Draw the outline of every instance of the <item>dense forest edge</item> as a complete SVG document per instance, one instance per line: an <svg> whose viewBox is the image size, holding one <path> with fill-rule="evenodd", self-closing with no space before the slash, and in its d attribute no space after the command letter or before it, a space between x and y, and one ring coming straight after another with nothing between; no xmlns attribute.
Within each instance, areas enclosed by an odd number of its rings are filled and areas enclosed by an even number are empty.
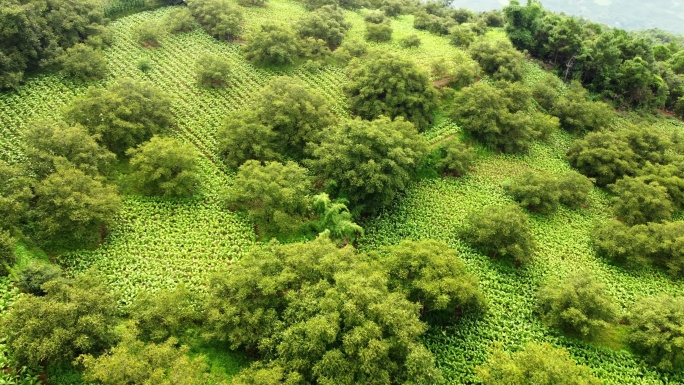
<svg viewBox="0 0 684 385"><path fill-rule="evenodd" d="M0 0L0 315L0 379L7 384L647 384L684 383L684 136L684 37L656 30L628 32L544 9L538 1L513 1L501 10L478 13L441 3L406 0L25 0Z"/></svg>

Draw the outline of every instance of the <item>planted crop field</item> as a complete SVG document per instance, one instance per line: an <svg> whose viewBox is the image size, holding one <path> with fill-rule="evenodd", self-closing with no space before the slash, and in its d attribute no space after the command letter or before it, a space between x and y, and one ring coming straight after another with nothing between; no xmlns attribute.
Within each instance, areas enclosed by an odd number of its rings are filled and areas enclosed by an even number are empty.
<svg viewBox="0 0 684 385"><path fill-rule="evenodd" d="M613 265L596 256L590 244L590 235L597 224L610 218L608 196L598 189L592 192L590 206L575 211L564 207L549 216L532 215L533 232L538 242L534 261L520 269L477 253L458 238L468 215L484 207L512 201L502 187L507 180L528 169L543 170L560 173L571 169L564 157L573 138L565 132L557 132L545 143L535 143L527 156L493 155L484 149L472 172L461 178L435 178L418 181L389 209L362 224L366 231L358 246L363 251L399 243L403 239L442 239L458 250L470 271L476 274L489 303L489 312L481 318L464 317L454 326L431 329L425 340L450 384L478 383L474 367L484 363L496 341L503 343L507 350L519 350L528 341L547 342L567 348L578 363L588 365L605 384L659 384L684 382L684 376L671 376L655 371L622 346L594 345L567 338L542 325L536 312L536 291L545 280L583 270L590 271L605 284L624 312L638 298L660 293L683 294L684 285L656 269L627 270ZM343 88L346 78L344 67L330 66L310 71L300 66L276 70L254 67L243 58L239 43L221 43L199 29L178 35L164 35L159 48L142 48L133 35L133 27L149 20L162 21L173 8L133 14L113 22L114 44L105 50L111 74L96 85L103 87L123 77L148 80L170 95L176 122L173 136L194 145L201 155L201 187L199 195L189 200L173 200L129 195L124 198L123 208L103 244L97 250L73 252L59 258L73 275L96 266L120 295L121 306L127 306L141 290L154 291L182 283L196 292L204 292L208 275L241 258L256 242L254 228L245 218L227 209L219 194L232 183L233 176L216 154L216 131L229 113L248 107L256 92L277 75L296 76L323 94L334 104L336 114L347 117ZM22 134L29 122L42 118L59 118L63 108L89 87L57 75L41 75L26 82L19 90L0 94L0 159L16 165L25 162ZM402 16L392 21L394 32L392 42L376 45L408 57L424 67L434 59L462 54L447 39L413 29L413 16ZM246 37L265 21L293 22L306 13L301 4L286 0L270 0L266 8L248 8L246 16ZM203 53L211 53L229 60L232 70L229 86L222 89L206 89L196 85L195 62ZM434 144L459 134L459 127L442 117L424 135ZM363 11L346 13L353 27L346 39L363 39ZM417 33L423 44L416 48L401 48L399 39ZM0 311L15 293L0 280ZM542 71L535 64L528 64L526 82L535 82ZM110 13L126 12L113 7L136 7L137 2L112 3ZM684 129L681 124L663 121L663 129ZM141 61L148 61L150 69L144 72L138 68ZM504 35L496 31L489 36L494 39Z"/></svg>

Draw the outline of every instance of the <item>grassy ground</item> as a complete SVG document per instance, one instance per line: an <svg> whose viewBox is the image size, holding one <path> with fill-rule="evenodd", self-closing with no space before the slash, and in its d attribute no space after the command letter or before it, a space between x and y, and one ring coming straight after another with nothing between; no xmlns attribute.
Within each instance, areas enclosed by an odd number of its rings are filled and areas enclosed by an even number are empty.
<svg viewBox="0 0 684 385"><path fill-rule="evenodd" d="M535 143L525 156L493 155L481 149L482 156L472 173L458 179L424 179L414 184L392 208L364 224L368 231L359 246L365 250L398 243L401 239L442 238L460 251L470 270L477 274L490 304L490 312L481 319L462 319L458 325L431 330L425 340L451 384L475 383L474 368L486 360L490 346L500 340L510 351L520 348L526 341L546 341L569 349L576 361L588 365L607 384L653 384L683 382L684 378L668 378L640 363L638 358L623 348L624 328L619 328L601 345L592 345L565 338L544 327L535 313L535 292L546 279L565 276L579 269L589 270L603 281L624 311L638 298L662 292L681 294L684 286L655 270L627 271L598 259L588 243L594 225L609 218L606 193L595 190L588 208L576 211L563 208L551 216L531 216L538 246L535 260L530 266L519 270L474 252L458 239L466 215L485 206L510 201L501 186L507 179L529 168L562 172L571 169L563 157L573 138L564 133L555 133L548 143ZM254 94L274 76L284 74L299 77L330 99L341 116L347 115L341 90L346 78L342 67L330 66L313 73L298 67L273 70L255 67L242 58L239 45L219 42L200 31L163 38L159 49L140 48L131 33L132 27L147 19L162 20L171 9L167 8L127 16L114 22L115 44L106 52L112 74L97 85L104 86L123 76L150 80L172 96L176 119L175 136L194 145L201 151L202 190L199 196L190 200L165 200L129 195L108 240L97 250L72 253L60 259L74 273L97 264L120 294L122 305L129 303L140 290L155 290L182 282L202 292L208 275L241 256L256 242L251 224L222 206L217 194L231 183L232 176L215 155L216 131L226 114L248 106ZM56 75L45 75L31 79L17 91L0 94L0 158L13 163L23 163L22 132L29 121L38 118L59 118L63 107L87 89L87 84L78 84ZM391 43L373 45L410 57L424 67L438 57L453 57L461 54L445 39L412 29L412 15L393 20L394 35ZM197 87L194 76L195 60L204 52L220 55L231 62L234 79L227 89L209 90ZM247 10L246 37L264 21L292 22L306 13L300 4L286 0L270 0L266 7ZM214 372L232 375L246 362L241 356L224 356L218 346L196 346L193 354L206 354ZM458 134L460 129L449 120L441 117L425 135L433 144ZM363 11L347 13L353 27L349 38L363 38ZM423 40L421 47L406 49L397 44L400 38L415 33ZM541 70L530 63L526 81L535 82ZM683 125L669 121L657 121L665 130L681 129ZM23 261L35 254L28 245L19 246ZM153 67L147 72L139 71L138 62L148 60ZM501 38L502 34L495 31L489 38Z"/></svg>

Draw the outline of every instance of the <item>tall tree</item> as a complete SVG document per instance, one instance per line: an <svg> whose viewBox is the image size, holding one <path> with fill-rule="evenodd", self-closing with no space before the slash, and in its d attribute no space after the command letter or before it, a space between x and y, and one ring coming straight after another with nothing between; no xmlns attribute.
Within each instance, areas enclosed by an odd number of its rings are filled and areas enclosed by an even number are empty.
<svg viewBox="0 0 684 385"><path fill-rule="evenodd" d="M421 131L425 130L431 123L436 105L436 93L429 81L428 75L417 67L411 60L392 54L376 50L361 62L353 61L348 68L349 76L351 80L345 89L349 95L351 108L354 113L364 119L374 119L383 115L391 118L402 117L411 122Z"/></svg>
<svg viewBox="0 0 684 385"><path fill-rule="evenodd" d="M188 0L187 3L189 8L197 21L204 29L209 34L219 39L227 40L231 40L235 38L241 33L244 20L244 13L240 7L228 0Z"/></svg>
<svg viewBox="0 0 684 385"><path fill-rule="evenodd" d="M375 212L389 204L397 194L405 189L412 178L427 150L427 146L424 139L411 123L399 118L393 121L384 116L371 122L358 119L345 121L329 133L313 151L312 167L321 175L328 179L339 195L347 198L359 211Z"/></svg>

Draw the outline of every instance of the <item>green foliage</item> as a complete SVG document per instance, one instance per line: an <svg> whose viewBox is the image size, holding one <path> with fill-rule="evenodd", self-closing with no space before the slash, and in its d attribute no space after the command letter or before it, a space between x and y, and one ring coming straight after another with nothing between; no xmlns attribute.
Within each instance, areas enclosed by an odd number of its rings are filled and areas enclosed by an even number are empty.
<svg viewBox="0 0 684 385"><path fill-rule="evenodd" d="M143 292L130 307L130 319L135 321L138 332L138 338L143 341L162 342L172 337L180 337L194 329L201 320L201 313L195 309L192 293L187 290L182 284L172 290L163 289L155 293Z"/></svg>
<svg viewBox="0 0 684 385"><path fill-rule="evenodd" d="M328 231L331 239L341 240L344 242L352 243L356 238L364 233L363 228L354 222L352 216L345 203L339 200L333 202L327 193L321 193L313 197L313 208L317 213L319 218L316 224L317 229L321 232Z"/></svg>
<svg viewBox="0 0 684 385"><path fill-rule="evenodd" d="M304 4L307 10L311 11L315 11L317 9L322 7L329 6L335 7L340 5L340 4L339 0L303 0Z"/></svg>
<svg viewBox="0 0 684 385"><path fill-rule="evenodd" d="M239 167L234 184L226 193L226 200L231 207L240 211L246 211L251 220L257 223L259 229L261 233L280 232L285 232L299 225L307 214L310 204L311 180L307 170L292 162L284 164L277 162L266 162L262 165L260 161L254 160L249 160Z"/></svg>
<svg viewBox="0 0 684 385"><path fill-rule="evenodd" d="M319 8L308 14L298 25L298 29L300 37L310 37L323 40L327 43L329 47L336 47L342 44L344 36L351 27L349 23L345 21L345 16L343 11L336 6L328 5Z"/></svg>
<svg viewBox="0 0 684 385"><path fill-rule="evenodd" d="M285 65L294 63L298 56L301 50L301 43L294 31L290 27L280 24L268 23L260 25L260 30L250 37L247 44L243 48L244 55L249 60L257 63L271 65Z"/></svg>
<svg viewBox="0 0 684 385"><path fill-rule="evenodd" d="M443 57L436 60L431 63L431 74L434 79L448 81L448 85L456 89L460 89L472 84L480 73L479 65L467 55L463 53L458 53L450 57L445 58Z"/></svg>
<svg viewBox="0 0 684 385"><path fill-rule="evenodd" d="M177 341L174 337L161 344L143 342L135 338L135 331L127 331L124 335L122 341L108 352L98 357L91 355L80 356L79 360L85 368L84 376L86 380L91 381L104 385L117 385L140 384L158 385L175 384L202 385L207 383L208 378L206 362L203 357L190 358L188 346L177 347Z"/></svg>
<svg viewBox="0 0 684 385"><path fill-rule="evenodd" d="M560 203L573 208L578 208L586 205L589 201L589 195L594 186L592 181L585 176L574 171L570 171L561 176L558 181L558 188L560 191L560 195L559 199Z"/></svg>
<svg viewBox="0 0 684 385"><path fill-rule="evenodd" d="M576 364L565 349L558 349L547 343L540 344L528 343L523 350L511 354L505 352L500 348L493 352L486 365L478 368L477 373L485 385L521 385L525 384L548 385L598 385L602 382L592 375L588 367Z"/></svg>
<svg viewBox="0 0 684 385"><path fill-rule="evenodd" d="M641 168L637 172L637 176L647 184L656 183L666 188L669 196L673 204L678 208L684 207L684 170L681 166L681 162L665 164L654 164L647 162L645 166Z"/></svg>
<svg viewBox="0 0 684 385"><path fill-rule="evenodd" d="M415 34L413 34L405 37L400 40L400 45L405 48L419 47L421 45L421 41L419 37Z"/></svg>
<svg viewBox="0 0 684 385"><path fill-rule="evenodd" d="M579 82L573 81L570 86L569 91L556 99L550 111L551 114L559 118L562 127L570 132L579 133L586 131L600 130L607 127L614 115L614 111L606 103L587 101L588 93Z"/></svg>
<svg viewBox="0 0 684 385"><path fill-rule="evenodd" d="M238 2L241 6L248 7L262 7L266 5L266 0L239 0Z"/></svg>
<svg viewBox="0 0 684 385"><path fill-rule="evenodd" d="M119 209L121 200L117 193L116 187L104 183L67 164L58 164L55 171L35 186L35 205L32 205L30 214L33 220L35 239L46 248L53 251L69 250L84 247L91 247L97 245Z"/></svg>
<svg viewBox="0 0 684 385"><path fill-rule="evenodd" d="M85 44L80 43L66 49L65 54L59 57L59 61L62 67L62 71L67 75L83 81L96 80L104 78L108 71L108 66L107 61L102 51Z"/></svg>
<svg viewBox="0 0 684 385"><path fill-rule="evenodd" d="M492 75L494 79L512 81L517 81L522 80L524 73L522 65L523 55L514 48L508 40L501 40L481 39L470 45L470 52L472 56L480 65L486 74Z"/></svg>
<svg viewBox="0 0 684 385"><path fill-rule="evenodd" d="M624 264L630 266L639 265L647 261L649 257L657 253L658 249L653 232L654 228L652 223L648 226L644 225L639 225L630 227L616 220L610 220L596 228L592 235L592 240L598 254L602 256L607 257L617 263Z"/></svg>
<svg viewBox="0 0 684 385"><path fill-rule="evenodd" d="M383 23L388 22L386 15L382 11L378 10L376 10L369 12L364 18L365 23L379 24Z"/></svg>
<svg viewBox="0 0 684 385"><path fill-rule="evenodd" d="M9 274L10 270L15 263L17 259L15 253L16 242L9 232L4 230L0 229L0 275L4 276Z"/></svg>
<svg viewBox="0 0 684 385"><path fill-rule="evenodd" d="M14 273L14 282L18 289L25 293L37 296L42 296L48 293L41 287L47 282L62 277L62 271L60 267L56 265L41 261L33 260Z"/></svg>
<svg viewBox="0 0 684 385"><path fill-rule="evenodd" d="M151 84L130 79L121 79L106 89L98 88L92 88L83 96L76 99L65 113L67 121L72 124L80 124L87 128L104 145L111 151L122 157L128 149L148 140L155 134L163 133L172 123L171 100L161 91L155 88Z"/></svg>
<svg viewBox="0 0 684 385"><path fill-rule="evenodd" d="M366 29L365 38L366 40L378 43L387 42L391 41L393 29L389 23L381 23L377 24L373 23L366 23Z"/></svg>
<svg viewBox="0 0 684 385"><path fill-rule="evenodd" d="M175 9L168 14L164 21L164 25L170 33L174 34L192 31L195 27L195 20L190 9L184 7Z"/></svg>
<svg viewBox="0 0 684 385"><path fill-rule="evenodd" d="M381 4L380 9L387 17L396 17L404 13L405 9L405 3L400 0L382 0Z"/></svg>
<svg viewBox="0 0 684 385"><path fill-rule="evenodd" d="M19 224L19 222L26 214L29 204L29 200L34 196L31 187L31 179L23 175L23 171L15 166L11 166L0 160L0 215L3 219L0 223L0 229L8 229Z"/></svg>
<svg viewBox="0 0 684 385"><path fill-rule="evenodd" d="M451 140L439 148L441 159L436 163L436 168L445 174L459 176L466 173L478 155L473 148L467 144L459 140Z"/></svg>
<svg viewBox="0 0 684 385"><path fill-rule="evenodd" d="M321 237L312 242L279 246L273 243L256 249L237 263L230 266L226 273L214 276L211 282L207 316L212 338L229 342L233 348L243 347L250 351L256 350L267 359L239 375L237 384L276 383L285 379L290 383L382 384L439 384L442 379L432 356L419 340L427 327L418 319L418 305L411 303L400 294L389 292L385 275L380 267L360 261L351 247L339 248L327 238Z"/></svg>
<svg viewBox="0 0 684 385"><path fill-rule="evenodd" d="M104 284L96 273L90 272L69 281L62 279L53 280L43 285L47 294L43 298L30 295L19 297L0 323L8 344L17 362L37 368L42 365L50 364L69 363L81 354L100 353L115 342L114 327L118 321L116 297Z"/></svg>
<svg viewBox="0 0 684 385"><path fill-rule="evenodd" d="M421 131L426 129L432 121L433 112L436 107L436 94L429 81L427 74L418 68L412 61L393 54L382 51L375 51L361 62L353 61L348 68L351 81L345 88L350 98L350 106L353 112L364 119L375 119L382 115L394 118L401 116L414 124Z"/></svg>
<svg viewBox="0 0 684 385"><path fill-rule="evenodd" d="M90 176L96 176L107 171L112 162L116 159L115 155L101 147L93 137L89 135L86 129L81 125L70 126L62 122L50 121L36 121L29 126L25 134L27 146L27 153L32 171L39 179L43 179L56 170L56 164L67 161Z"/></svg>
<svg viewBox="0 0 684 385"><path fill-rule="evenodd" d="M277 77L257 94L254 105L247 111L231 114L217 133L219 152L228 166L234 169L249 159L264 160L279 160L286 155L300 160L304 157L306 144L317 141L326 128L335 122L329 102L319 93L312 90L299 79L287 77Z"/></svg>
<svg viewBox="0 0 684 385"><path fill-rule="evenodd" d="M468 226L465 236L474 245L490 256L512 259L517 264L523 264L530 261L534 253L535 241L531 231L528 216L516 205L508 205L504 206L491 206L472 214L468 219Z"/></svg>
<svg viewBox="0 0 684 385"><path fill-rule="evenodd" d="M595 178L597 186L605 186L614 182L621 177L635 173L638 166L637 160L637 156L628 143L620 139L617 133L606 131L588 133L584 138L574 141L567 154L571 165L587 176Z"/></svg>
<svg viewBox="0 0 684 385"><path fill-rule="evenodd" d="M241 8L232 3L230 0L188 0L187 3L189 8L197 21L204 29L209 34L219 39L227 40L231 40L237 37L242 30L242 25L244 21L244 14Z"/></svg>
<svg viewBox="0 0 684 385"><path fill-rule="evenodd" d="M165 32L162 28L162 26L156 22L152 21L147 21L137 26L134 31L137 37L137 42L145 47L157 47L161 44L161 40L162 36Z"/></svg>
<svg viewBox="0 0 684 385"><path fill-rule="evenodd" d="M473 32L471 28L465 25L459 25L452 28L449 32L450 41L454 46L467 48L475 41L476 37L475 33Z"/></svg>
<svg viewBox="0 0 684 385"><path fill-rule="evenodd" d="M314 159L311 164L318 174L323 176L331 182L339 196L347 197L358 211L376 212L390 203L398 193L406 189L427 149L424 138L420 136L413 125L400 118L393 121L384 116L371 122L359 119L342 121L335 129L329 131L320 144L313 149L312 154Z"/></svg>
<svg viewBox="0 0 684 385"><path fill-rule="evenodd" d="M540 113L531 114L527 112L531 99L531 95L529 90L515 83L502 86L498 88L483 82L478 82L472 86L462 89L456 96L450 116L463 127L464 131L487 146L491 146L506 152L526 152L534 139L543 139L551 131L556 130L559 124L557 119Z"/></svg>
<svg viewBox="0 0 684 385"><path fill-rule="evenodd" d="M522 206L533 212L537 212L541 214L549 214L555 212L559 204L561 193L560 186L556 177L551 173L540 171L527 171L516 177L515 180L504 185L505 190Z"/></svg>
<svg viewBox="0 0 684 385"><path fill-rule="evenodd" d="M451 321L465 312L482 312L486 310L487 305L483 295L479 290L477 278L466 270L465 266L455 250L451 249L446 243L432 240L412 241L406 240L393 247L387 249L389 255L378 259L387 270L389 274L389 284L390 290L402 293L411 301L421 305L421 312L429 322L434 321L440 322Z"/></svg>
<svg viewBox="0 0 684 385"><path fill-rule="evenodd" d="M196 64L197 78L200 85L207 87L224 87L229 83L231 76L231 72L230 63L218 56L205 54L199 58Z"/></svg>
<svg viewBox="0 0 684 385"><path fill-rule="evenodd" d="M199 177L197 167L197 152L191 144L181 142L175 139L155 136L135 149L129 149L126 154L131 157L130 162L130 173L129 177L135 189L142 194L175 197L183 197L190 196L197 190L199 183Z"/></svg>
<svg viewBox="0 0 684 385"><path fill-rule="evenodd" d="M681 310L684 306L684 298L662 295L658 297L644 298L636 303L629 314L628 319L631 329L629 341L633 349L642 354L645 360L659 369L666 371L678 372L684 369L684 347L681 342L684 337L684 314Z"/></svg>
<svg viewBox="0 0 684 385"><path fill-rule="evenodd" d="M99 2L90 0L77 0L66 2L59 0L35 0L28 2L16 0L3 0L0 10L0 88L18 87L24 76L24 72L34 70L45 64L51 64L52 60L62 54L63 50L83 41L90 35L94 34L105 21L102 7Z"/></svg>
<svg viewBox="0 0 684 385"><path fill-rule="evenodd" d="M613 201L613 207L615 212L619 219L630 225L643 224L650 222L659 222L671 219L674 209L674 207L669 197L667 189L656 182L648 182L642 178L625 177L620 179L614 184L609 186L616 195Z"/></svg>
<svg viewBox="0 0 684 385"><path fill-rule="evenodd" d="M538 294L538 299L540 303L542 318L547 325L557 328L568 334L587 340L594 340L604 335L610 326L618 320L618 311L614 301L606 291L605 286L596 280L592 275L585 271L581 271L572 275L560 282L552 281L546 283L540 290Z"/></svg>

